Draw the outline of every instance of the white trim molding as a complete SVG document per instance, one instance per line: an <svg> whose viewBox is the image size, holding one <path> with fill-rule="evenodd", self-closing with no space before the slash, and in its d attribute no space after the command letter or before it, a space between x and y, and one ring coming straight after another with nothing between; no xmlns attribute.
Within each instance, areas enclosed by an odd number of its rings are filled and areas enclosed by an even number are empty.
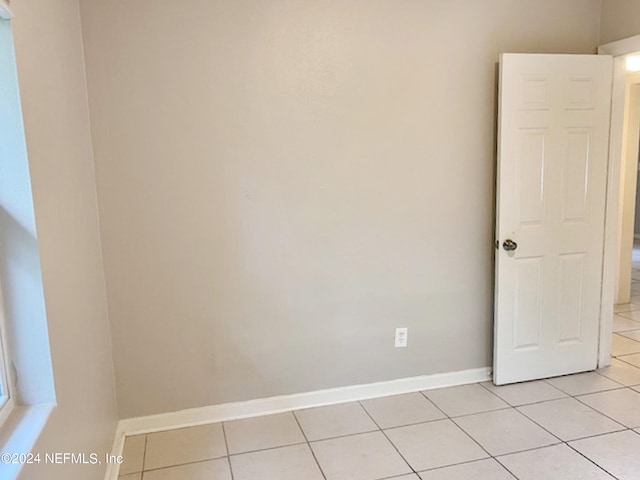
<svg viewBox="0 0 640 480"><path fill-rule="evenodd" d="M252 417L280 413L300 409L330 405L447 387L489 381L492 377L490 367L476 369L406 378L368 384L342 387L296 394L279 396L196 408L161 414L125 419L121 420L118 425L111 454L115 456L122 455L125 437L129 436ZM108 464L105 480L117 480L119 467L117 464Z"/></svg>
<svg viewBox="0 0 640 480"><path fill-rule="evenodd" d="M9 20L13 17L13 15L9 6L9 4L7 0L0 0L0 19Z"/></svg>
<svg viewBox="0 0 640 480"><path fill-rule="evenodd" d="M640 34L635 36L602 45L598 47L598 54L610 55L615 57L616 56L626 55L640 52Z"/></svg>

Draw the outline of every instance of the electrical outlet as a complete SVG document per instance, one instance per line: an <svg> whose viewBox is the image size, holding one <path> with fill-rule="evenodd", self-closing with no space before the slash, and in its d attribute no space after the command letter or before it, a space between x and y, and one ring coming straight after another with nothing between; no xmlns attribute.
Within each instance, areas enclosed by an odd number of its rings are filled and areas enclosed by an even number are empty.
<svg viewBox="0 0 640 480"><path fill-rule="evenodd" d="M398 348L402 348L407 347L408 337L408 328L404 327L400 328L396 328L395 333L395 347Z"/></svg>

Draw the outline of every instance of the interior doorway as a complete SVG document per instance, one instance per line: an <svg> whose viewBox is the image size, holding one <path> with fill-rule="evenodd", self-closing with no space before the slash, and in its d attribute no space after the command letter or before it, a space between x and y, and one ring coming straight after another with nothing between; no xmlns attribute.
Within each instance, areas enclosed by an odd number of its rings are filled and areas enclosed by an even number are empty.
<svg viewBox="0 0 640 480"><path fill-rule="evenodd" d="M620 191L618 265L612 333L611 357L616 360L634 364L640 362L640 211L639 178L640 112L640 72L629 71L627 66L624 94L624 117L620 174ZM634 63L628 58L636 58L630 54L625 61L625 66Z"/></svg>
<svg viewBox="0 0 640 480"><path fill-rule="evenodd" d="M640 137L640 72L628 72L625 81L625 99L620 182L620 201L618 271L615 304L629 304L631 293L632 259L634 240L638 181L638 148Z"/></svg>

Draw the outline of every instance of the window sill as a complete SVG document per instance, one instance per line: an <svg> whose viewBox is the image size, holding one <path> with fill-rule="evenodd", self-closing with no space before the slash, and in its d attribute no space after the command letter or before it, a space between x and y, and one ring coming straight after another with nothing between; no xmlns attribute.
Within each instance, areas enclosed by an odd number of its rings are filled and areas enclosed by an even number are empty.
<svg viewBox="0 0 640 480"><path fill-rule="evenodd" d="M27 453L31 452L51 413L55 404L42 404L33 406L19 406L15 407L4 424L0 428L0 454L14 454ZM13 463L6 463L0 459L0 478L8 480L15 480L20 472L23 466L21 462Z"/></svg>

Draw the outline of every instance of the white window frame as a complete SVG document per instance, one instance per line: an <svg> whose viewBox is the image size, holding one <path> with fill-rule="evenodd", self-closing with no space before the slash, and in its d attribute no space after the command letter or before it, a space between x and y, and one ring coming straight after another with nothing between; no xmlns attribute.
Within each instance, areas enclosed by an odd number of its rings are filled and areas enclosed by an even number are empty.
<svg viewBox="0 0 640 480"><path fill-rule="evenodd" d="M15 391L9 370L11 363L8 346L6 341L7 335L6 321L4 313L4 304L0 288L0 426L2 426L15 408Z"/></svg>
<svg viewBox="0 0 640 480"><path fill-rule="evenodd" d="M13 15L6 0L0 0L0 18L7 20L13 19Z"/></svg>
<svg viewBox="0 0 640 480"><path fill-rule="evenodd" d="M45 427L56 403L52 374L46 381L52 384L46 389L28 402L22 402L23 398L19 393L16 382L17 376L14 372L14 363L12 359L16 358L20 351L22 341L21 334L11 339L17 343L8 342L8 336L9 331L6 327L10 322L15 328L24 325L13 325L13 318L6 318L2 296L2 291L0 288L0 375L6 390L7 396L0 407L0 448L1 452L22 453L32 452L38 438ZM17 480L24 463L0 463L0 477L4 480ZM8 0L0 0L0 21L4 23L13 20L13 15L9 8ZM23 385L39 381L41 378L30 378L26 376L22 380ZM49 353L49 346L47 342L46 348Z"/></svg>

